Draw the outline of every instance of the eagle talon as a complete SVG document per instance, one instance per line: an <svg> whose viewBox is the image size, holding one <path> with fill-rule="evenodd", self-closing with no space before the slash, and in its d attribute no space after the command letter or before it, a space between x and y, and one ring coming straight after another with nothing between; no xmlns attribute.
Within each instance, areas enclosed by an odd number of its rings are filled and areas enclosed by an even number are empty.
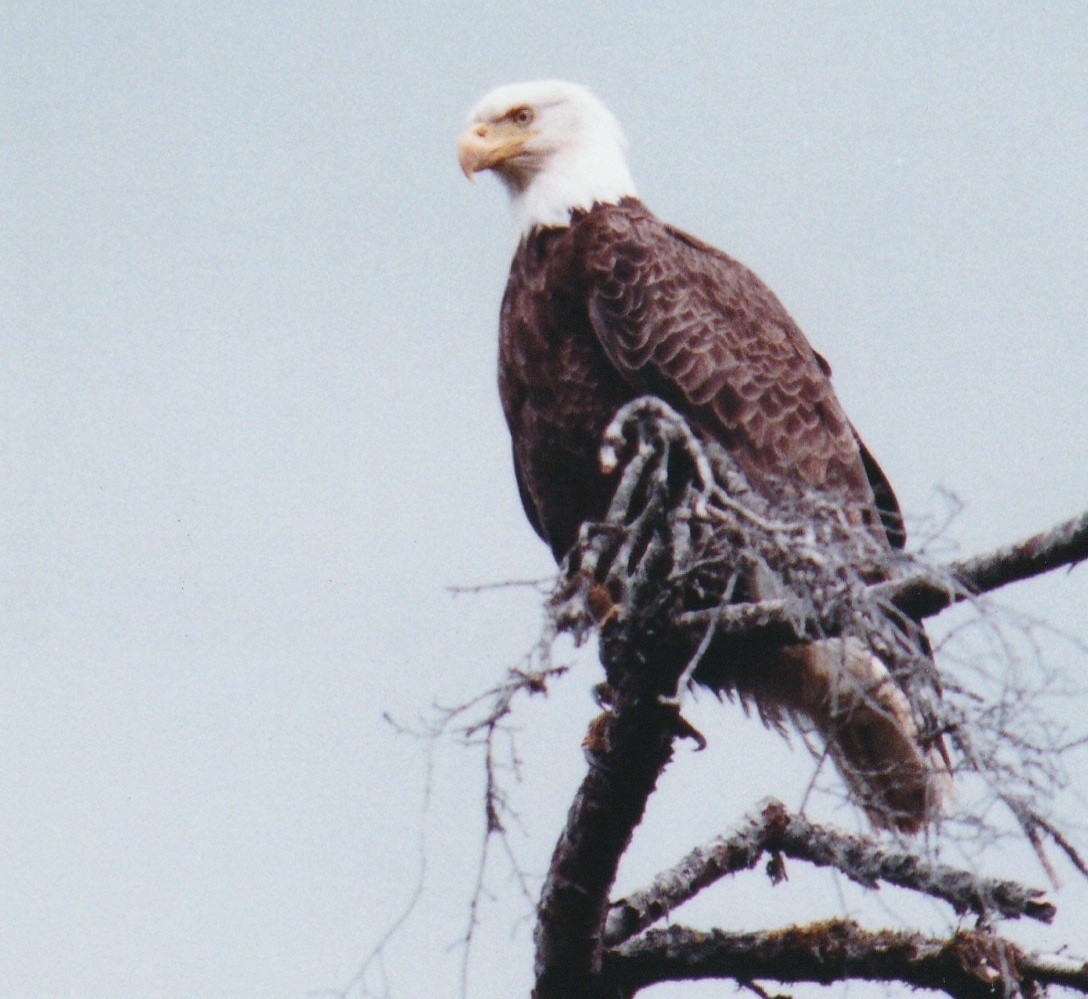
<svg viewBox="0 0 1088 999"><path fill-rule="evenodd" d="M678 713L677 718L677 734L679 738L685 738L690 739L695 742L695 752L701 752L707 747L708 741L704 735L696 728L680 715Z"/></svg>
<svg viewBox="0 0 1088 999"><path fill-rule="evenodd" d="M673 710L675 714L675 733L678 738L693 740L696 744L695 751L700 752L706 748L708 741L702 733L683 717L680 711L680 703L678 698L661 696L658 699L660 704Z"/></svg>
<svg viewBox="0 0 1088 999"><path fill-rule="evenodd" d="M594 699L600 708L609 708L613 706L615 702L615 689L607 682L600 682L594 686L592 692Z"/></svg>

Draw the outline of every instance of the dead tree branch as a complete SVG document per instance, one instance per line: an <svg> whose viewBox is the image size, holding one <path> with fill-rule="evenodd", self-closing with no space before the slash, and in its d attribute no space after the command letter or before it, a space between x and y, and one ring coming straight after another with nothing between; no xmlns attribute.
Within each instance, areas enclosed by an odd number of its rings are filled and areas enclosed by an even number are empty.
<svg viewBox="0 0 1088 999"><path fill-rule="evenodd" d="M692 851L673 867L660 873L649 886L612 904L603 936L607 946L614 947L666 916L706 887L731 874L754 868L764 854L781 855L835 869L865 888L876 888L880 881L922 893L949 903L957 914L972 912L985 919L1026 917L1049 923L1056 915L1055 907L1043 898L1043 892L1006 880L984 878L931 861L907 851L887 848L871 840L830 829L789 812L781 802L770 800L734 831Z"/></svg>
<svg viewBox="0 0 1088 999"><path fill-rule="evenodd" d="M617 479L612 505L602 523L586 524L550 602L552 635L569 631L579 643L596 632L608 683L602 687L607 709L592 725L584 743L590 765L555 849L538 908L535 999L600 999L630 995L655 982L696 978L827 982L850 978L897 981L967 999L1033 994L1039 986L1057 982L1088 993L1088 968L1063 958L1031 956L989 930L990 919L1024 916L1047 922L1055 910L1039 891L1005 880L978 877L891 847L816 825L773 802L734 833L695 851L650 886L609 907L607 900L619 864L679 734L702 739L679 715L679 700L691 680L756 704L766 723L780 727L795 716L789 655L770 655L797 642L856 642L884 662L902 693L923 746L950 745L962 766L1029 810L1054 781L1038 741L1022 735L1016 746L1025 759L1007 764L989 751L1016 717L1014 688L994 720L985 711L985 700L960 683L941 686L919 621L959 600L1088 557L1088 515L988 555L935 568L889 550L876 524L829 498L800 493L770 503L753 491L728 455L696 437L689 426L660 400L643 398L621 409L605 436L601 467ZM720 877L754 866L765 852L778 864L781 855L836 869L868 888L885 882L942 899L958 913L975 913L981 925L941 940L910 932L865 930L846 920L754 933L646 928Z"/></svg>
<svg viewBox="0 0 1088 999"><path fill-rule="evenodd" d="M833 920L814 924L753 933L705 932L678 926L646 933L608 953L602 975L612 995L630 997L648 986L667 981L719 978L740 981L814 982L824 984L851 979L903 983L918 988L941 991L957 999L992 999L996 996L1035 995L1039 986L1059 984L1088 994L1088 966L1057 956L1033 955L986 932L962 930L943 940L908 931L866 930L849 920Z"/></svg>
<svg viewBox="0 0 1088 999"><path fill-rule="evenodd" d="M1088 516L1086 512L1051 529L984 554L938 567L916 568L901 577L872 585L867 592L867 598L895 608L909 618L918 621L933 616L954 604L1065 566L1073 567L1088 558ZM721 632L763 638L769 641L792 641L820 632L825 635L835 634L838 626L834 616L821 616L799 620L796 611L784 600L772 600L686 613L679 620L680 624L704 624L713 617Z"/></svg>
<svg viewBox="0 0 1088 999"><path fill-rule="evenodd" d="M971 596L989 592L1011 583L1028 579L1064 566L1072 567L1088 558L1088 511L1049 530L1041 532L1017 543L1001 547L988 553L952 563L946 567L947 576L956 584L951 588L931 576L927 578L925 573L909 574L902 579L876 587L874 596L888 600L906 614L917 620L934 615L954 603Z"/></svg>
<svg viewBox="0 0 1088 999"><path fill-rule="evenodd" d="M538 910L535 999L582 999L597 995L595 987L600 971L602 931L609 893L620 858L625 851L659 775L671 757L676 724L676 712L654 701L643 701L601 716L586 748L591 767L575 797L564 830L556 846Z"/></svg>
<svg viewBox="0 0 1088 999"><path fill-rule="evenodd" d="M555 599L557 625L581 634L591 625L585 616L587 607L601 630L601 655L609 681L607 710L592 725L584 743L590 769L576 795L563 832L555 848L538 909L535 999L594 999L599 996L603 933L610 891L619 863L659 776L671 758L674 738L686 732L675 701L685 662L677 662L661 592L675 552L683 549L686 524L674 518L669 501L668 467L676 439L673 426L651 420L640 425L640 434L621 477L609 516L628 527L622 532L599 531L586 538L580 554L577 588ZM616 567L611 588L580 584L604 566ZM634 613L614 615L617 597Z"/></svg>

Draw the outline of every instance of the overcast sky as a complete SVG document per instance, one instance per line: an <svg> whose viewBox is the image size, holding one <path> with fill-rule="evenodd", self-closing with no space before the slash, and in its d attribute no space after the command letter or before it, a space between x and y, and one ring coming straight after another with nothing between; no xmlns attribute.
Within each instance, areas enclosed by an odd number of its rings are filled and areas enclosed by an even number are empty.
<svg viewBox="0 0 1088 999"><path fill-rule="evenodd" d="M552 75L590 84L624 122L639 193L661 215L747 261L770 283L833 367L840 397L912 515L940 514L939 487L954 491L966 507L948 534L967 553L1022 536L1088 507L1088 195L1088 16L1081 1L995 4L724 3L692 5L549 3L7 3L0 4L0 440L6 486L0 529L0 797L0 996L297 998L344 985L411 895L425 850L424 892L386 960L393 996L454 996L481 831L479 759L448 744L437 749L428 816L423 820L425 748L382 723L383 711L408 722L484 688L534 642L539 598L524 590L452 598L448 585L544 576L553 567L520 511L494 381L497 312L513 238L499 184L463 182L452 149L467 109L493 84ZM773 792L797 805L811 773L810 759L728 705L698 702L691 716L712 742L704 755L680 750L620 877L633 886ZM512 835L528 869L540 874L584 766L579 747L599 670L589 653L552 694L519 714L525 781L514 796L526 826ZM756 874L717 891L683 919L745 928L860 909L862 902L799 868L772 895ZM496 862L469 981L473 997L528 994L532 942L516 887ZM1088 572L1082 569L1007 591L1003 602L1087 636ZM1030 940L1073 940L1088 918L1088 893L1066 872L1061 925ZM1040 870L1016 851L981 865L1040 883ZM885 890L877 923L920 913ZM1085 658L1050 642L1051 662L1083 673ZM695 998L723 992L703 986L654 994Z"/></svg>

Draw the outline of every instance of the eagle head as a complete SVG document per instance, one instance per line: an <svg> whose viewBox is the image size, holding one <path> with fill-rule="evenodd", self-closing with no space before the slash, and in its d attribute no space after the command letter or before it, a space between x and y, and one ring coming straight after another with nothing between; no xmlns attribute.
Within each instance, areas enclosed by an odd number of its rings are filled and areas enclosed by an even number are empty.
<svg viewBox="0 0 1088 999"><path fill-rule="evenodd" d="M635 196L635 188L624 156L625 140L616 118L586 87L560 80L510 84L494 89L482 98L472 110L458 144L458 160L467 178L482 170L493 170L508 189L519 232L523 235L536 226L567 226L572 210L587 210L596 202L615 203L624 197Z"/></svg>

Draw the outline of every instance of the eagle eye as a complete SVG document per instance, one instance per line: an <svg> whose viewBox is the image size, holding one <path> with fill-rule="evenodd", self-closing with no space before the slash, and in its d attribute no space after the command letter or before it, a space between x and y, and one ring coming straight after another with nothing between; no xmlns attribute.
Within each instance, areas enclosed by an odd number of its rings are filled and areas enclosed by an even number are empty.
<svg viewBox="0 0 1088 999"><path fill-rule="evenodd" d="M526 106L522 106L511 111L508 116L514 123L520 126L525 126L531 123L534 117L532 109Z"/></svg>

